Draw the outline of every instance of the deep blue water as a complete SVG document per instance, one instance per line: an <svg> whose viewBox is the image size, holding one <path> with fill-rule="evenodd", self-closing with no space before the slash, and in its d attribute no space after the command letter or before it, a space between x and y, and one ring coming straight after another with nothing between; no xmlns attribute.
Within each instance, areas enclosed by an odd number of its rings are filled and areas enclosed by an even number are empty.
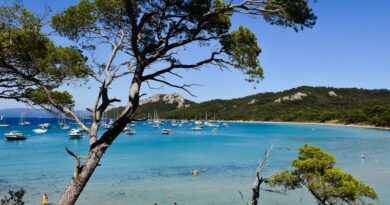
<svg viewBox="0 0 390 205"><path fill-rule="evenodd" d="M390 204L390 131L358 128L306 125L245 123L229 123L229 128L222 128L213 133L209 127L200 132L191 131L192 126L186 125L182 127L172 128L172 134L168 136L159 134L161 130L139 122L136 127L137 135L120 135L107 152L77 204L126 204L139 205L159 203L168 205L176 202L180 205L196 205L217 204L232 205L243 204L238 191L240 190L249 198L255 170L258 162L268 147L273 144L270 161L263 175L268 176L273 173L290 167L290 163L297 155L297 148L307 143L319 146L335 155L338 166L354 175L376 189L381 200L376 204ZM64 146L83 156L88 152L88 139L74 140L69 139L66 131L59 129L55 119L27 119L33 122L31 126L21 127L17 125L18 119L5 119L14 126L0 129L0 136L12 130L19 130L28 135L28 139L20 142L11 142L0 139L0 196L6 195L7 190L23 187L26 191L26 204L38 204L42 192L48 192L50 202L55 202L64 190L74 170L75 160L65 152ZM261 204L313 204L313 199L304 191L297 191L282 195L262 191ZM38 135L31 132L40 123L50 121L53 126L45 135ZM193 168L208 169L196 177L188 174ZM368 159L360 159L362 153Z"/></svg>

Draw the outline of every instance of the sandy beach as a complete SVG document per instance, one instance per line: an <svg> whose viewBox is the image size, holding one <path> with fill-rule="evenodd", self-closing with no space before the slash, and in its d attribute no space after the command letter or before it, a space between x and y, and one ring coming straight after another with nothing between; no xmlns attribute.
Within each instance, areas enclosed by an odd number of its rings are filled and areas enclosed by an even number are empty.
<svg viewBox="0 0 390 205"><path fill-rule="evenodd" d="M234 121L221 121L223 122L227 122L246 123L257 123L280 124L295 124L310 125L329 126L340 126L345 127L364 128L373 129L390 130L390 127L379 127L371 125L366 125L350 124L346 124L328 123L308 122L293 122L275 121L251 121L238 120Z"/></svg>

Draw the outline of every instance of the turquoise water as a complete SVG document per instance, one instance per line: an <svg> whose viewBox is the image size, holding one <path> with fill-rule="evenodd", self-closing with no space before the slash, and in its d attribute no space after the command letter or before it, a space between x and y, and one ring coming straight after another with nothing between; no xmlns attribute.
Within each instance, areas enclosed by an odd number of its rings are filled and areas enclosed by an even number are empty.
<svg viewBox="0 0 390 205"><path fill-rule="evenodd" d="M273 143L273 148L268 165L263 176L268 176L277 171L289 168L291 160L297 156L297 148L307 143L320 146L327 151L332 152L338 160L338 166L354 175L376 189L380 198L379 204L390 204L390 131L359 128L280 124L230 123L228 128L221 128L216 133L207 128L201 132L194 132L189 125L172 129L172 134L168 136L159 134L161 130L138 122L136 128L137 134L132 136L124 135L119 136L101 161L102 165L96 171L79 200L77 204L124 204L141 205L158 203L167 205L176 202L180 205L200 205L215 204L232 205L243 204L238 191L240 190L249 198L255 170L259 159L263 156L265 150ZM19 142L10 142L0 139L0 196L6 195L7 190L23 187L26 191L26 204L38 204L42 193L47 191L50 202L55 202L64 190L73 172L75 161L65 152L64 147L68 147L75 152L85 156L88 150L88 139L74 140L69 139L66 131L60 130L53 119L53 127L45 135L37 135L31 132L37 124L48 120L36 119L32 125L25 127L14 125L9 128L0 128L0 136L11 130L19 130L28 135L28 140ZM304 191L295 191L284 195L267 192L262 192L261 204L287 204L292 205L313 204L313 199ZM195 168L208 170L196 177L188 173ZM360 159L361 154L366 155L368 159ZM14 124L17 119L6 121Z"/></svg>

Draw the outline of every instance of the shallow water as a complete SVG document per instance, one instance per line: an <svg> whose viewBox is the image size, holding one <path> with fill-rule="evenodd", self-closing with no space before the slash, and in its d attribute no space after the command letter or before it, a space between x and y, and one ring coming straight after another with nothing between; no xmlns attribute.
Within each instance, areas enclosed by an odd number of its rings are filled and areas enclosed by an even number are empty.
<svg viewBox="0 0 390 205"><path fill-rule="evenodd" d="M168 136L159 134L161 130L138 122L136 129L138 134L130 136L121 135L108 150L79 200L77 204L124 204L141 205L158 203L167 205L176 202L180 205L203 205L212 204L235 205L243 203L238 191L240 190L249 198L255 170L258 162L268 147L273 143L273 149L264 176L268 176L273 173L290 167L290 163L297 155L297 148L307 143L319 146L335 155L338 166L354 175L376 189L380 198L379 204L390 204L390 136L390 131L358 128L305 125L238 123L229 123L229 128L222 128L213 133L209 127L200 132L191 131L192 126L186 125L182 127L172 128L172 134ZM68 147L75 152L85 156L88 150L88 139L70 140L67 135L67 131L60 130L52 119L53 127L44 135L33 134L31 130L48 119L29 119L35 123L26 127L16 126L17 119L10 119L6 122L12 123L13 127L0 129L0 135L12 130L19 130L28 135L28 140L20 142L10 142L0 139L0 196L6 195L7 190L23 187L26 191L26 204L39 204L41 192L47 192L51 202L55 202L65 188L73 172L75 161L65 152L64 147ZM304 191L300 190L283 195L267 192L262 192L261 204L287 204L292 205L313 204L313 199ZM188 173L195 168L208 170L195 177ZM366 155L368 159L361 160L360 154Z"/></svg>

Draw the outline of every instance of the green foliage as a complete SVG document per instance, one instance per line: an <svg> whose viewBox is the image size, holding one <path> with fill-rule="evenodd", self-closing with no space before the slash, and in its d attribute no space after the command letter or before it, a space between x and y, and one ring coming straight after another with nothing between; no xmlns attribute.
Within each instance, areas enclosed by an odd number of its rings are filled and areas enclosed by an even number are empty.
<svg viewBox="0 0 390 205"><path fill-rule="evenodd" d="M351 204L365 204L364 198L377 199L378 197L374 189L366 185L351 175L334 166L336 162L334 156L317 147L310 145L305 145L299 149L299 157L292 162L293 170L286 170L271 176L267 183L271 186L281 186L289 190L292 190L304 187L312 194L320 205L333 204L340 204L344 203Z"/></svg>
<svg viewBox="0 0 390 205"><path fill-rule="evenodd" d="M51 90L50 95L56 104L66 107L72 107L74 106L74 102L70 93L66 91L61 92L59 91L52 91ZM50 103L47 96L44 92L44 91L38 89L32 90L33 89L26 91L26 98L30 99L32 103L36 104L37 105L50 105Z"/></svg>
<svg viewBox="0 0 390 205"><path fill-rule="evenodd" d="M385 126L390 126L390 90L370 90L351 88L310 87L299 87L281 92L271 93L264 93L231 100L213 100L200 103L189 102L191 107L176 109L176 104L167 104L164 102L142 105L139 109L140 116L145 117L148 113L152 114L154 109L157 109L162 117L169 119L174 118L172 117L185 119L204 118L207 110L209 119L214 117L220 120L247 120L270 121L286 121L309 122L334 123L353 123L366 125ZM307 93L308 96L296 101L291 101L273 102L277 99L294 94L298 92ZM337 93L337 96L329 96L330 91ZM359 113L358 118L355 113Z"/></svg>
<svg viewBox="0 0 390 205"><path fill-rule="evenodd" d="M289 27L293 27L297 31L306 27L312 27L315 25L316 17L313 13L311 9L310 9L306 0L266 0L264 4L265 4L265 9L269 11L275 11L273 12L264 12L264 19L272 24L285 26Z"/></svg>
<svg viewBox="0 0 390 205"><path fill-rule="evenodd" d="M52 17L52 26L59 34L68 36L71 39L78 39L80 32L82 36L85 30L93 25L96 21L97 17L92 14L94 7L92 3L87 0L83 0L75 6L68 7L65 11L59 14Z"/></svg>
<svg viewBox="0 0 390 205"><path fill-rule="evenodd" d="M25 102L30 102L29 96L29 92L44 87L52 91L68 81L78 79L85 79L90 70L86 63L87 59L82 54L80 50L73 47L63 47L57 46L41 31L42 25L42 20L30 12L21 5L17 4L9 6L5 4L0 6L0 86L3 90L0 95L0 98L9 98Z"/></svg>
<svg viewBox="0 0 390 205"><path fill-rule="evenodd" d="M257 58L261 51L260 47L257 44L257 39L254 33L253 33L247 28L243 26L239 26L238 30L233 31L228 35L222 38L221 42L226 52L230 57L235 67L242 69L244 73L248 74L250 77L254 78L258 77L263 78L263 71L260 65L258 58Z"/></svg>
<svg viewBox="0 0 390 205"><path fill-rule="evenodd" d="M0 204L3 205L24 205L23 197L25 193L25 191L22 187L22 189L16 191L10 190L8 193L9 196L4 196L4 198L0 200Z"/></svg>

